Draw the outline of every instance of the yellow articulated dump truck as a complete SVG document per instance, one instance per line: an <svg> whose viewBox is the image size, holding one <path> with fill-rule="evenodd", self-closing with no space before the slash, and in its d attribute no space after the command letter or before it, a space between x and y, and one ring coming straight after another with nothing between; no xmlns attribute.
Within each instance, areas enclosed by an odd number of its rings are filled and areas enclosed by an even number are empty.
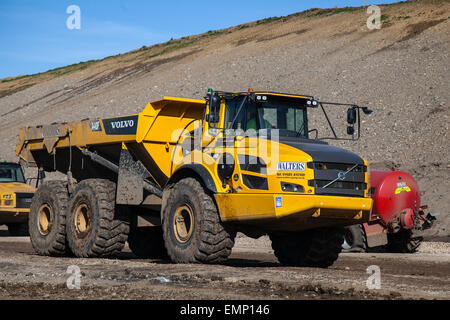
<svg viewBox="0 0 450 320"><path fill-rule="evenodd" d="M347 106L348 140L358 140L360 130L360 110L367 114L372 112L365 107L317 101L310 96L265 92L226 92L209 90L204 100L168 97L149 103L140 114L24 128L20 130L16 152L23 164L47 171L58 171L67 175L67 180L46 182L38 188L31 204L29 226L31 241L38 254L47 255L73 254L78 257L111 257L120 253L126 242L136 255L146 258L167 256L175 263L220 263L227 259L232 250L236 233L241 232L251 237L270 236L275 254L281 263L296 266L328 267L337 259L343 240L343 226L368 222L372 203L369 192L368 163L357 155L330 145L317 137L318 130L308 127L308 110L313 109L322 110L333 134L332 139L339 139L323 105ZM317 133L314 139L309 137L311 132Z"/></svg>
<svg viewBox="0 0 450 320"><path fill-rule="evenodd" d="M26 183L25 176L21 166L17 163L3 161L5 162L0 162L0 225L5 224L7 225L10 235L15 236L28 236L28 218L29 210L35 189Z"/></svg>

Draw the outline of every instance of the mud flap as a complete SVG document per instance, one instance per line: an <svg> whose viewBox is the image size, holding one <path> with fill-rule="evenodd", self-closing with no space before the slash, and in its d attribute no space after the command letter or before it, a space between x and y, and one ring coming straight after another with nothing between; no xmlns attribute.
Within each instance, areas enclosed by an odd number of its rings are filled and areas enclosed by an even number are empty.
<svg viewBox="0 0 450 320"><path fill-rule="evenodd" d="M117 183L116 200L116 204L136 205L140 205L144 199L144 179L148 178L150 175L146 169L139 160L135 160L131 154L127 149L122 149L120 153L118 179Z"/></svg>
<svg viewBox="0 0 450 320"><path fill-rule="evenodd" d="M375 222L375 223L371 222L373 223L365 223L363 224L365 232L366 232L367 240L367 244L368 248L372 248L374 247L386 245L388 243L387 234L383 231L385 231L384 227L380 224Z"/></svg>

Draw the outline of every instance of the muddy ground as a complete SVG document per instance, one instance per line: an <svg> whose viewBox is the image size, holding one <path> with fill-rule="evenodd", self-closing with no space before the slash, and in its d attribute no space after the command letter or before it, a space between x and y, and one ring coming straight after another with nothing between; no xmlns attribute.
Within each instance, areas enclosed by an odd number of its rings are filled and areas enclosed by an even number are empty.
<svg viewBox="0 0 450 320"><path fill-rule="evenodd" d="M238 237L230 259L224 265L174 264L161 260L149 260L137 259L126 247L118 259L80 259L68 257L58 258L37 256L34 252L28 237L8 237L6 231L0 231L0 299L190 299L218 299L222 300L241 299L439 299L450 299L450 247L448 243L429 242L423 243L419 252L414 254L366 253L357 254L353 253L342 254L332 267L325 269L290 267L279 265L271 250L269 240L265 237L255 240L244 237ZM367 268L373 265L380 266L380 289L368 289L367 281L371 274L367 273ZM67 273L68 267L74 265L80 268L81 276L79 284L80 289L69 289L67 283L76 287L77 283L72 273Z"/></svg>

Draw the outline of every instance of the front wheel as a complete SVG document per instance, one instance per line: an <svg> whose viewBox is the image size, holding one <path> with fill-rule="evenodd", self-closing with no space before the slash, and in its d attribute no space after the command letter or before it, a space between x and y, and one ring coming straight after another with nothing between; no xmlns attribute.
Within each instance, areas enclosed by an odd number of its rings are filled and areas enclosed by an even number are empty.
<svg viewBox="0 0 450 320"><path fill-rule="evenodd" d="M163 199L162 213L163 217L162 223L164 240L167 252L172 261L178 263L220 263L225 261L231 253L234 242L234 234L225 229L220 220L217 208L211 196L207 194L200 183L195 178L186 178L179 181L164 192Z"/></svg>
<svg viewBox="0 0 450 320"><path fill-rule="evenodd" d="M367 252L367 243L366 234L364 228L362 224L356 224L358 225L353 225L345 227L344 234L344 240L342 246L342 252Z"/></svg>
<svg viewBox="0 0 450 320"><path fill-rule="evenodd" d="M330 266L334 263L342 249L344 228L320 228L299 232L293 233L271 234L270 237L275 255L282 264L293 266L316 267L326 268Z"/></svg>

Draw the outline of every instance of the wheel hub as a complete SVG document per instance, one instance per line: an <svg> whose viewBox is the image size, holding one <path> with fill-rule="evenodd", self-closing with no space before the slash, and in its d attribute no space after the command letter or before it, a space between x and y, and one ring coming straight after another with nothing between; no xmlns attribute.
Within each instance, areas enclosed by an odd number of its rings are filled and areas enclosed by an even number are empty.
<svg viewBox="0 0 450 320"><path fill-rule="evenodd" d="M41 235L48 235L51 229L52 223L53 211L51 207L47 204L42 204L38 212L38 231L39 231Z"/></svg>
<svg viewBox="0 0 450 320"><path fill-rule="evenodd" d="M175 236L180 243L186 243L190 238L193 232L194 226L194 219L193 210L187 205L181 205L176 211L174 216L173 227Z"/></svg>
<svg viewBox="0 0 450 320"><path fill-rule="evenodd" d="M90 228L91 225L90 220L90 209L87 205L83 203L78 206L75 213L75 220L74 218L75 228L78 234L79 233L83 233L87 232Z"/></svg>

